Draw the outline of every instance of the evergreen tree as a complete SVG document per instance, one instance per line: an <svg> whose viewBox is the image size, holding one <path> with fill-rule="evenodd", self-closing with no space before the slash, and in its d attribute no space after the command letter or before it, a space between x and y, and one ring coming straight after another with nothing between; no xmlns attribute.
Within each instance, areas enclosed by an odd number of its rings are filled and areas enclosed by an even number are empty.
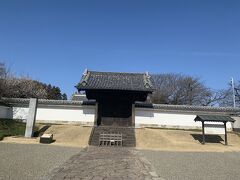
<svg viewBox="0 0 240 180"><path fill-rule="evenodd" d="M62 95L62 100L67 100L67 96L64 92Z"/></svg>

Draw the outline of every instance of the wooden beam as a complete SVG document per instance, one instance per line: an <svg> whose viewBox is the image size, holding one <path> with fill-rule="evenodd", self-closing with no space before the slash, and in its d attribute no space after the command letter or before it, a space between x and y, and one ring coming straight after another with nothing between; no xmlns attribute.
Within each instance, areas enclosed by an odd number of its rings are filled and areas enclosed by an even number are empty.
<svg viewBox="0 0 240 180"><path fill-rule="evenodd" d="M202 144L205 144L205 136L204 125L204 121L202 121L202 136L203 140L202 138Z"/></svg>
<svg viewBox="0 0 240 180"><path fill-rule="evenodd" d="M94 126L97 126L98 116L99 116L98 111L98 102L96 102L95 107L95 111L94 122Z"/></svg>
<svg viewBox="0 0 240 180"><path fill-rule="evenodd" d="M227 136L227 131L226 122L224 122L225 134L225 145L228 145Z"/></svg>
<svg viewBox="0 0 240 180"><path fill-rule="evenodd" d="M132 118L131 126L135 126L135 104L132 104L132 116L131 114Z"/></svg>

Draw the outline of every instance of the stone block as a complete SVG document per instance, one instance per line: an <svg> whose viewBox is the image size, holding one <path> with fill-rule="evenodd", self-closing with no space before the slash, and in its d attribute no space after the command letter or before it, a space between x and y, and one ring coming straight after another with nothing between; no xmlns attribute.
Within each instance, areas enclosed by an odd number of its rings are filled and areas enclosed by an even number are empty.
<svg viewBox="0 0 240 180"><path fill-rule="evenodd" d="M40 138L40 143L49 144L53 142L53 134L43 134Z"/></svg>

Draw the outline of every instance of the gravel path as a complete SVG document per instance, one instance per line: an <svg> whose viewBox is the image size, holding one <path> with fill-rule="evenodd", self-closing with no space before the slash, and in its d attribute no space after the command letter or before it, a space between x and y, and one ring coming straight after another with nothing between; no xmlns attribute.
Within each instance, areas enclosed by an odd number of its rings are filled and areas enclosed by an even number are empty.
<svg viewBox="0 0 240 180"><path fill-rule="evenodd" d="M141 152L150 162L155 169L158 174L163 178L167 180L211 180L215 179L222 180L240 180L240 152L227 152L223 153L209 152L172 152L150 151L142 150Z"/></svg>
<svg viewBox="0 0 240 180"><path fill-rule="evenodd" d="M51 145L31 144L19 144L1 143L0 141L0 180L20 180L18 179L26 180L33 180L44 179L45 176L48 175L48 172L62 164L68 159L72 156L80 152L81 150L80 148L64 147Z"/></svg>
<svg viewBox="0 0 240 180"><path fill-rule="evenodd" d="M213 179L224 180L228 179L233 180L238 180L240 176L240 152L227 152L223 153L215 152L175 152L140 150L136 150L129 148L106 148L92 147L88 148L83 151L79 148L65 147L51 145L31 144L19 144L1 143L0 141L0 180L20 180L33 180L46 179L50 176L53 179L62 179L65 177L75 177L78 179L89 177L99 179L109 178L116 179L122 177L119 179L155 179L178 180L211 180ZM156 173L161 177L159 179Z"/></svg>

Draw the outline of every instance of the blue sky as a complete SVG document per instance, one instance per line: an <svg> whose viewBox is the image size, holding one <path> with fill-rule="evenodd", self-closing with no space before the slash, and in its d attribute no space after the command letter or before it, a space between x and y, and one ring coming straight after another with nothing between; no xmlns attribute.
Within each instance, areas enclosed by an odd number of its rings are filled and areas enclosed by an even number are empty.
<svg viewBox="0 0 240 180"><path fill-rule="evenodd" d="M111 0L107 1L73 0L64 1L58 0L28 0L0 0L0 61L4 62L18 75L28 75L35 79L58 86L70 96L75 90L74 86L78 83L85 68L92 70L105 71L142 72L148 71L152 73L181 73L200 77L205 84L215 89L224 88L232 76L236 79L240 79L240 1L236 0L204 0L148 0L144 1L138 0Z"/></svg>

